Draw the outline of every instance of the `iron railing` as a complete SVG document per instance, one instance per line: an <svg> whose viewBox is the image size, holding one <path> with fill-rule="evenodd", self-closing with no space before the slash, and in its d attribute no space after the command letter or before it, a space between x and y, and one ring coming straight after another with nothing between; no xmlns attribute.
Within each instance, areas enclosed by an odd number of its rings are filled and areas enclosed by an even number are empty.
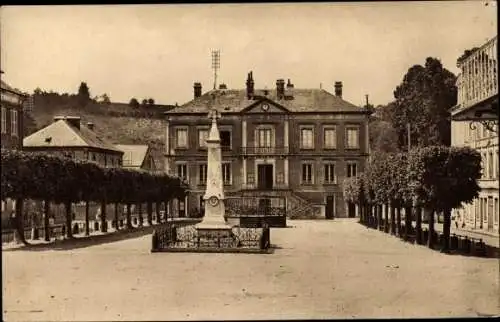
<svg viewBox="0 0 500 322"><path fill-rule="evenodd" d="M269 227L257 228L248 228L232 227L230 235L224 234L220 234L215 230L212 235L200 235L197 229L194 225L182 226L175 224L167 224L153 231L152 242L152 251L183 249L226 249L226 250L245 249L265 250L270 248L270 236Z"/></svg>
<svg viewBox="0 0 500 322"><path fill-rule="evenodd" d="M458 90L458 103L459 109L465 109L498 94L498 80L497 57L497 37L494 37L462 61L459 65L463 72L458 76L457 84Z"/></svg>
<svg viewBox="0 0 500 322"><path fill-rule="evenodd" d="M235 197L229 197L225 199L225 208L227 217L259 217L286 216L286 198L278 196L237 196Z"/></svg>

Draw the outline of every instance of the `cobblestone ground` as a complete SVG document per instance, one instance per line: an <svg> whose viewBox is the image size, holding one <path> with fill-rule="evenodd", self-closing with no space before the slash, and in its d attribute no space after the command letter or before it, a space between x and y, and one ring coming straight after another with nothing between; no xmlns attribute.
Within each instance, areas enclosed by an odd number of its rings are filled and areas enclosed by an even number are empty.
<svg viewBox="0 0 500 322"><path fill-rule="evenodd" d="M46 320L176 320L313 318L479 316L499 314L499 264L497 259L487 259L443 254L418 246L406 244L386 234L365 228L354 221L338 219L334 221L289 221L293 228L271 229L271 242L279 247L274 254L218 254L150 253L150 236L72 250L18 251L3 252L2 276L4 321Z"/></svg>

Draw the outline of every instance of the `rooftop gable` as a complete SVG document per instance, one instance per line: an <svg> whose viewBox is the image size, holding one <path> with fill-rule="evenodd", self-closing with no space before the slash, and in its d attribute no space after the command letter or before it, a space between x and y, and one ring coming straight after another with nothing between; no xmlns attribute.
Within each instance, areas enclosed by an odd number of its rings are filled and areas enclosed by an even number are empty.
<svg viewBox="0 0 500 322"><path fill-rule="evenodd" d="M124 167L142 167L145 161L148 154L149 149L149 145L133 145L117 144L116 147L120 150L124 152L123 157L123 163L122 163Z"/></svg>
<svg viewBox="0 0 500 322"><path fill-rule="evenodd" d="M32 134L23 139L23 146L28 147L48 147L52 148L77 147L89 147L104 150L123 153L118 149L111 144L100 138L97 134L81 124L80 129L79 129L64 119L60 119Z"/></svg>

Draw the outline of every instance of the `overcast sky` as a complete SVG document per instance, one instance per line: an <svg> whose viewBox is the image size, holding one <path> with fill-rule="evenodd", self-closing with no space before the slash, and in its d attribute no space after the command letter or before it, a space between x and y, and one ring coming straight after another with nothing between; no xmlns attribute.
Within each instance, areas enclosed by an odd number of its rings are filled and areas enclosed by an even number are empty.
<svg viewBox="0 0 500 322"><path fill-rule="evenodd" d="M146 5L84 6L14 6L1 8L1 68L6 72L1 76L12 86L31 92L36 88L75 93L81 81L88 82L92 96L107 93L113 101L128 102L131 97L143 98L151 97L161 104L183 103L192 99L194 81L202 82L204 92L213 87L213 73L211 69L211 49L221 49L220 81L226 83L229 88L244 88L247 72L253 70L256 87L274 88L277 78L290 78L297 88L323 88L333 92L334 81L344 81L344 99L358 105L364 103L364 94L369 94L372 104L385 104L393 98L393 91L409 68L415 64L423 64L428 56L438 57L448 69L457 74L455 62L465 49L480 45L497 33L496 3L491 1L441 1L427 2L268 4Z"/></svg>

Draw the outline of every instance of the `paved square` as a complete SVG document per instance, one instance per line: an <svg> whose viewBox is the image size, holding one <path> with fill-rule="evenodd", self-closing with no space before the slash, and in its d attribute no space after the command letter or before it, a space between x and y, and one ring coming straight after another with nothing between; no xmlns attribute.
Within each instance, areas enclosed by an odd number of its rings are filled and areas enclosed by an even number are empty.
<svg viewBox="0 0 500 322"><path fill-rule="evenodd" d="M499 314L499 263L497 259L487 259L443 254L418 246L406 244L386 234L365 228L352 220L338 219L334 221L289 221L295 228L271 229L271 242L279 247L274 254L222 254L150 253L151 241L150 236L66 251L17 251L3 252L2 274L4 319L8 321L33 320L162 320L258 319L309 318L476 316Z"/></svg>

